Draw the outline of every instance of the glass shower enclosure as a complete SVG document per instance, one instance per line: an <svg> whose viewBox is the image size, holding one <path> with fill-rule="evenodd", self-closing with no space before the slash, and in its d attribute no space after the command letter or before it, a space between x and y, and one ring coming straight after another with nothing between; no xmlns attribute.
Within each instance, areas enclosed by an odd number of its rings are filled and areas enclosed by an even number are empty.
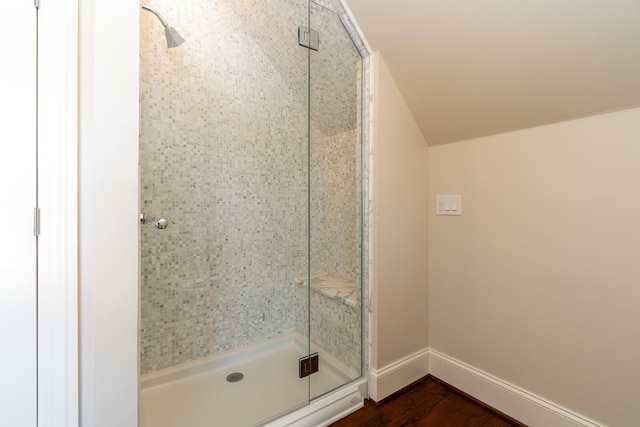
<svg viewBox="0 0 640 427"><path fill-rule="evenodd" d="M344 26L345 16L340 1L267 0L229 0L177 2L154 0L148 4L157 14L142 12L140 96L140 424L145 427L180 426L245 426L266 424L362 376L363 369L362 338L362 58ZM163 34L167 21L187 41L170 49Z"/></svg>

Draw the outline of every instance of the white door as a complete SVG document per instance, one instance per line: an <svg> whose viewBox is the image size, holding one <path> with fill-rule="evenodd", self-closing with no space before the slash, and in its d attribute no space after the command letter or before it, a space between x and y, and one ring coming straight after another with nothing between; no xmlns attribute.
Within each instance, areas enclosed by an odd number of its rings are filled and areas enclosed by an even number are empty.
<svg viewBox="0 0 640 427"><path fill-rule="evenodd" d="M33 214L36 201L36 13L33 0L1 0L0 5L0 14L2 21L0 28L0 426L24 427L37 425L37 357L36 300L37 290L36 239L33 232Z"/></svg>

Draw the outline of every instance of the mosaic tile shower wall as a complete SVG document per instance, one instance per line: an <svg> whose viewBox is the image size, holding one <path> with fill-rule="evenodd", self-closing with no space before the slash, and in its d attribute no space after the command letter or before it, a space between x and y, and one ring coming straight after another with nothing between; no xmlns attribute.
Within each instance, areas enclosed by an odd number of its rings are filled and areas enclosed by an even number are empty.
<svg viewBox="0 0 640 427"><path fill-rule="evenodd" d="M187 41L180 48L167 50L161 26L151 14L142 13L140 120L140 149L141 211L153 218L166 218L170 227L158 231L152 223L141 226L141 292L140 369L143 374L245 346L297 330L306 330L307 301L300 302L300 287L294 279L307 271L307 103L307 51L296 44L297 25L307 23L307 1L273 0L259 2L244 0L195 1L177 4L168 0L155 0L151 2ZM325 210L335 217L317 217L327 235L322 238L334 242L332 250L324 250L322 240L313 241L313 249L323 253L317 269L359 280L360 245L351 238L345 246L334 245L341 235L351 235L361 213L355 206L345 209L338 207ZM358 151L354 129L345 129L344 120L331 124L331 117L346 116L336 110L326 109L324 117L311 127L312 139L323 141L318 160L329 165L341 157ZM354 196L353 176L348 175L348 185L327 171L327 183L311 183L327 192L313 202L343 205L341 198ZM347 230L340 230L340 215L357 215L344 223Z"/></svg>
<svg viewBox="0 0 640 427"><path fill-rule="evenodd" d="M312 147L311 162L312 176L311 195L312 199L311 210L311 276L324 273L354 282L360 282L360 232L361 222L359 202L361 196L360 165L360 147L356 129L320 139L321 143Z"/></svg>
<svg viewBox="0 0 640 427"><path fill-rule="evenodd" d="M143 14L141 66L141 209L150 215L170 221L167 230L158 230L151 225L141 226L142 287L141 292L141 372L146 373L274 337L293 330L292 277L307 266L306 195L307 111L299 107L300 101L270 62L231 7L224 2L193 2L173 7L170 1L154 3L188 41L179 49L166 50L161 27L152 15ZM290 17L293 23L303 18Z"/></svg>

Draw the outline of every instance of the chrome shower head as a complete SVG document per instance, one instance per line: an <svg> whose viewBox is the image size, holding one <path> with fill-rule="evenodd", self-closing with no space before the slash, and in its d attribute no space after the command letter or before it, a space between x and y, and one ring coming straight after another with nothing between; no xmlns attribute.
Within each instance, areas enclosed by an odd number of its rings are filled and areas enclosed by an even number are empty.
<svg viewBox="0 0 640 427"><path fill-rule="evenodd" d="M166 27L165 28L165 35L167 42L167 44L168 48L172 48L180 46L185 41L172 26L168 26Z"/></svg>
<svg viewBox="0 0 640 427"><path fill-rule="evenodd" d="M146 10L154 14L158 18L165 29L165 35L167 42L167 47L172 48L180 46L185 41L178 33L173 27L169 26L162 16L154 9L144 4L141 4L142 9Z"/></svg>

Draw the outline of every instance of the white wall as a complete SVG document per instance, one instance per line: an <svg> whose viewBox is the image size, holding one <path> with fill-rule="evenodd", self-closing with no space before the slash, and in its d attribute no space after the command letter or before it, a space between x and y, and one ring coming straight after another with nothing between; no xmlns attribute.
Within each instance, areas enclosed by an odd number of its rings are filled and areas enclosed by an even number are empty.
<svg viewBox="0 0 640 427"><path fill-rule="evenodd" d="M138 211L138 153L139 3L126 0L95 2L83 0L80 4L80 151L79 163L80 331L80 399L81 425L94 427L137 426L137 412L138 362L137 339L138 305Z"/></svg>
<svg viewBox="0 0 640 427"><path fill-rule="evenodd" d="M373 190L373 250L374 264L372 277L374 282L371 366L372 370L372 383L371 396L376 402L427 374L426 358L409 361L411 357L427 348L428 337L427 310L427 210L428 204L427 169L428 147L383 60L377 52L374 56L374 81Z"/></svg>
<svg viewBox="0 0 640 427"><path fill-rule="evenodd" d="M585 416L611 426L640 425L640 407L637 403L637 386L640 382L640 341L638 337L640 289L640 221L640 109L635 109L431 148L429 152L429 298L430 347ZM460 218L435 216L433 202L436 194L462 194L463 214Z"/></svg>

